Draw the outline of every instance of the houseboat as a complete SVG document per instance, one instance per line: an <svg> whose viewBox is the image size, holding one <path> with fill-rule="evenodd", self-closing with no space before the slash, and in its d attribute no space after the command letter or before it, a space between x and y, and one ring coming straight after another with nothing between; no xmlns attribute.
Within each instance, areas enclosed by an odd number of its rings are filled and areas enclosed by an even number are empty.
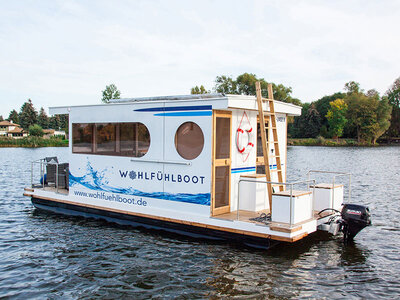
<svg viewBox="0 0 400 300"><path fill-rule="evenodd" d="M268 248L278 242L295 242L320 229L336 234L341 229L349 239L370 222L368 207L346 205L346 214L342 209L344 194L343 185L333 182L317 183L312 177L319 173L311 172L308 179L295 182L287 182L287 126L289 117L301 115L301 107L288 103L273 100L271 85L268 90L269 98L262 98L259 84L256 96L213 94L121 99L111 100L108 104L53 107L49 109L52 115L69 114L69 162L62 162L60 157L48 157L31 163L32 182L30 187L25 188L24 195L30 197L35 208L65 214L104 219L112 222L159 229L195 237L222 240L236 240L255 247ZM349 174L332 172L332 179Z"/></svg>

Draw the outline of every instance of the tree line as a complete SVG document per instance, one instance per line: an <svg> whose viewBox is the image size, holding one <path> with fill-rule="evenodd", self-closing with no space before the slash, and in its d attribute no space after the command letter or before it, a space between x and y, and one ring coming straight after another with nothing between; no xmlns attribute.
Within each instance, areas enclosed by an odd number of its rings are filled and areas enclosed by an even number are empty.
<svg viewBox="0 0 400 300"><path fill-rule="evenodd" d="M365 92L356 81L350 81L344 85L344 90L323 97L310 103L304 103L299 99L292 96L292 88L279 84L273 83L274 99L281 101L298 105L302 107L301 116L289 119L288 132L289 136L295 138L314 138L318 137L331 138L355 138L360 143L370 143L375 144L378 137L400 137L400 76L381 97L376 90L372 89ZM255 81L261 81L262 96L267 97L267 90L268 82L252 73L243 73L235 79L229 76L223 75L216 77L213 92L229 94L255 95ZM212 93L201 85L191 88L191 94L197 94Z"/></svg>
<svg viewBox="0 0 400 300"><path fill-rule="evenodd" d="M14 109L10 111L8 118L6 120L13 123L18 124L26 131L27 131L32 135L39 135L39 136L43 134L43 129L48 129L63 130L68 133L68 115L62 115L48 116L42 106L38 112L35 108L30 98L21 106L19 113ZM0 121L4 120L2 116L0 116Z"/></svg>

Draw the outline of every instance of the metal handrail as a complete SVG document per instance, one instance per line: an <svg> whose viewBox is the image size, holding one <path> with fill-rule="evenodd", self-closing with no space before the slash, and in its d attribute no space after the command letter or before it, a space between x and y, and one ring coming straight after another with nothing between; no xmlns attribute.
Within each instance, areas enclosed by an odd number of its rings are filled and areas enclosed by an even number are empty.
<svg viewBox="0 0 400 300"><path fill-rule="evenodd" d="M55 182L56 191L58 194L59 190L58 178L59 176L59 164L61 164L57 162L55 163L50 163L45 161L45 159L40 159L32 161L31 162L31 187L34 187L33 181L34 173L34 166L35 164L39 164L40 166L40 178L42 178L42 187L44 190L45 184L44 176L45 172L45 166L50 165L56 165L56 170L55 177L56 175Z"/></svg>
<svg viewBox="0 0 400 300"><path fill-rule="evenodd" d="M351 198L351 173L345 172L328 171L318 170L309 170L307 173L308 179L310 179L310 174L313 173L336 174L337 175L333 175L332 184L332 197L331 206L332 210L334 205L334 201L335 191L334 193L335 187L335 179L338 177L345 176L349 176L348 193L348 202L350 202Z"/></svg>
<svg viewBox="0 0 400 300"><path fill-rule="evenodd" d="M292 222L293 216L292 207L293 199L292 201L293 195L293 186L298 184L302 184L306 183L313 182L312 204L312 211L314 210L314 206L315 184L315 179L311 179L299 181L291 182L283 182L265 181L261 181L253 180L245 178L240 178L238 182L238 186L237 205L237 220L239 220L239 208L240 200L239 202L240 196L240 183L243 182L248 182L261 183L281 185L290 186L290 212L289 225L292 226L293 224L293 220ZM310 190L309 185L308 183L307 185L308 191ZM272 207L270 207L271 216L272 214Z"/></svg>

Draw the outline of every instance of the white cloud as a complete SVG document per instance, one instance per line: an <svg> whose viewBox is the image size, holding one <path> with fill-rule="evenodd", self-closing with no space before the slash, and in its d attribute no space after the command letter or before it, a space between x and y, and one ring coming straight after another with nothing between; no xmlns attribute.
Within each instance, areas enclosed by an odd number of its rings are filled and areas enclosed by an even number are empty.
<svg viewBox="0 0 400 300"><path fill-rule="evenodd" d="M111 82L115 83L125 97L177 94L189 93L191 87L197 84L205 84L208 88L212 88L215 77L222 74L236 76L244 72L252 72L268 80L292 86L294 96L308 102L342 89L344 83L350 80L359 81L364 89L375 88L382 93L399 76L400 42L398 36L400 5L398 1L284 1L95 1L84 2L72 1L45 1L36 3L19 1L3 3L0 13L0 102L0 114L6 117L11 109L18 109L27 98L32 98L36 108L69 104L99 103L102 89Z"/></svg>

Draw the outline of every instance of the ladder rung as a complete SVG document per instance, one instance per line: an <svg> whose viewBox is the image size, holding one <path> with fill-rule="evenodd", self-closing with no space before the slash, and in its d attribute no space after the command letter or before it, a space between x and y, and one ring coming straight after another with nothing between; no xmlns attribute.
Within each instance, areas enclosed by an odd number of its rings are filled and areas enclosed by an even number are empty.
<svg viewBox="0 0 400 300"><path fill-rule="evenodd" d="M277 141L267 141L268 143L273 144L273 143L277 144L279 142Z"/></svg>
<svg viewBox="0 0 400 300"><path fill-rule="evenodd" d="M270 158L278 158L281 156L277 155L279 156L273 155L267 156Z"/></svg>
<svg viewBox="0 0 400 300"><path fill-rule="evenodd" d="M276 130L276 127L266 127L269 129Z"/></svg>
<svg viewBox="0 0 400 300"><path fill-rule="evenodd" d="M282 172L282 170L274 169L272 170L269 171L271 172Z"/></svg>
<svg viewBox="0 0 400 300"><path fill-rule="evenodd" d="M284 186L284 184L271 184L271 186Z"/></svg>

